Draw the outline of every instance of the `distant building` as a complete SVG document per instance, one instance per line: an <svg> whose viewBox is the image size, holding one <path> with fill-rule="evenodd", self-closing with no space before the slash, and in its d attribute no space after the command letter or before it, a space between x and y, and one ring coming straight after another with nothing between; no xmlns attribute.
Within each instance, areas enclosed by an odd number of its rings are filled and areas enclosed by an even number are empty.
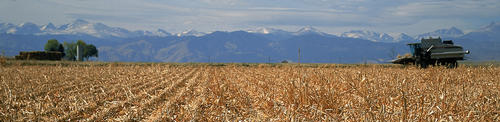
<svg viewBox="0 0 500 122"><path fill-rule="evenodd" d="M15 59L18 60L61 60L63 56L63 53L55 51L33 51L23 52L23 51L18 54L20 55L15 56Z"/></svg>

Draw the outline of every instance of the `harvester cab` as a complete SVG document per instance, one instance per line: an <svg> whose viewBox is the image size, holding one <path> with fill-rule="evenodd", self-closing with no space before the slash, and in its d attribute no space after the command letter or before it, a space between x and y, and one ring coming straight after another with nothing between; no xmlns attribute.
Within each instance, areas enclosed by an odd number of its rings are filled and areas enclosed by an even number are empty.
<svg viewBox="0 0 500 122"><path fill-rule="evenodd" d="M421 44L419 43L412 43L408 44L410 48L410 51L412 56L416 56L420 54L417 52L421 52L422 48L421 49Z"/></svg>

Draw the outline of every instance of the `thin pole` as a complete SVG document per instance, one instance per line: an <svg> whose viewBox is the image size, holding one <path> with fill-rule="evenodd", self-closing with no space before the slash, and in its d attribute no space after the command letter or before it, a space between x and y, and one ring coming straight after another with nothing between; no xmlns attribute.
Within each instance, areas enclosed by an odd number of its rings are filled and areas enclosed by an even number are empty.
<svg viewBox="0 0 500 122"><path fill-rule="evenodd" d="M300 48L298 48L298 62L300 66Z"/></svg>

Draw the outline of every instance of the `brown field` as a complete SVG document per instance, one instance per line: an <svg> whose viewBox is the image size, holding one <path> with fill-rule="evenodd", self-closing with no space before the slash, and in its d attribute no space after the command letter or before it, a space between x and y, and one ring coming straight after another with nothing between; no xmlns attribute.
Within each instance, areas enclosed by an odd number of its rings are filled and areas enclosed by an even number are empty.
<svg viewBox="0 0 500 122"><path fill-rule="evenodd" d="M460 67L456 69L449 69L438 67L423 69L412 67L403 67L379 65L355 66L329 65L319 65L309 66L256 64L246 65L156 64L88 64L77 65L70 64L28 65L19 64L0 66L0 121L157 121L185 121L189 120L210 121L232 121L236 120L253 121L370 121L374 120L395 121L500 121L500 68L492 66Z"/></svg>

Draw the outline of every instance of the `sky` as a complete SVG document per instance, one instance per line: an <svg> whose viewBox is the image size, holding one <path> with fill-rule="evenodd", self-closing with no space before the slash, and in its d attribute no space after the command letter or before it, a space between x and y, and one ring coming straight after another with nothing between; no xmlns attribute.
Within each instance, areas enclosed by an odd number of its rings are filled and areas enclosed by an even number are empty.
<svg viewBox="0 0 500 122"><path fill-rule="evenodd" d="M489 23L500 21L500 0L0 0L0 22L20 23L31 22L41 25L51 22L57 26L71 22L77 19L82 19L92 22L97 22L116 27L120 27L132 30L152 30L163 29L172 33L176 33L191 29L204 32L245 30L263 27L282 29L289 31L296 31L305 26L311 26L326 33L338 34L352 30L368 30L387 33L406 33L412 35L433 31L437 29L456 27L466 31L471 31Z"/></svg>

